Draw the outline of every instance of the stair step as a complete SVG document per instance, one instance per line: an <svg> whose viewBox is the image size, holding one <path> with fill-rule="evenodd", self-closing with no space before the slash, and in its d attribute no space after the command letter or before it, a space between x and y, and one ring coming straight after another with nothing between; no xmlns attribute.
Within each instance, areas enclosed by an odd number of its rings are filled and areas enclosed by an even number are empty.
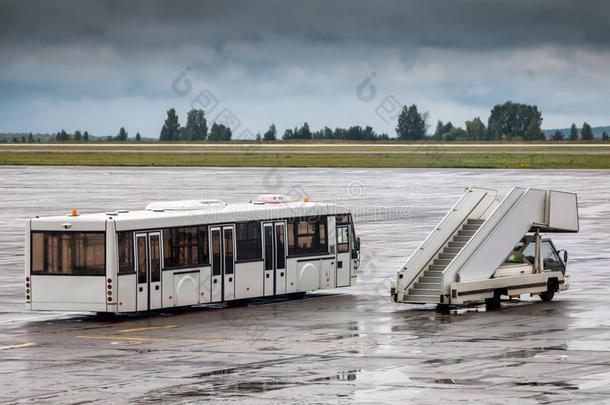
<svg viewBox="0 0 610 405"><path fill-rule="evenodd" d="M457 236L462 236L471 238L475 233L477 231L471 230L463 230L463 229L458 231Z"/></svg>
<svg viewBox="0 0 610 405"><path fill-rule="evenodd" d="M462 229L466 231L477 231L480 227L480 225L468 224L468 223L464 225Z"/></svg>
<svg viewBox="0 0 610 405"><path fill-rule="evenodd" d="M439 265L431 264L426 271L427 272L442 272L446 267L446 265Z"/></svg>
<svg viewBox="0 0 610 405"><path fill-rule="evenodd" d="M429 283L417 282L413 287L414 289L423 290L428 290L428 289L437 291L440 295L441 288L440 279L439 282L435 283Z"/></svg>
<svg viewBox="0 0 610 405"><path fill-rule="evenodd" d="M445 253L454 255L454 256L461 251L461 248L454 248L448 247L443 250L443 254Z"/></svg>
<svg viewBox="0 0 610 405"><path fill-rule="evenodd" d="M451 248L457 248L461 249L466 244L465 242L451 241L448 243L448 247Z"/></svg>
<svg viewBox="0 0 610 405"><path fill-rule="evenodd" d="M404 302L411 303L440 303L440 294L438 295L420 296L416 296L406 295L404 299Z"/></svg>
<svg viewBox="0 0 610 405"><path fill-rule="evenodd" d="M433 263L433 265L437 265L444 266L446 267L451 261L451 259L435 259Z"/></svg>
<svg viewBox="0 0 610 405"><path fill-rule="evenodd" d="M470 238L469 236L460 236L456 235L453 239L452 241L457 242L467 242L471 239Z"/></svg>
<svg viewBox="0 0 610 405"><path fill-rule="evenodd" d="M409 290L409 294L407 295L414 296L422 296L420 295L429 296L440 295L440 291L436 289L424 289L414 288Z"/></svg>
<svg viewBox="0 0 610 405"><path fill-rule="evenodd" d="M424 275L417 281L420 283L427 284L429 283L440 284L442 278L440 277Z"/></svg>
<svg viewBox="0 0 610 405"><path fill-rule="evenodd" d="M439 255L439 259L447 259L451 260L458 254L456 253L444 253L444 252Z"/></svg>
<svg viewBox="0 0 610 405"><path fill-rule="evenodd" d="M468 219L467 222L467 224L470 224L475 225L473 224L479 225L483 224L485 221L485 219Z"/></svg>

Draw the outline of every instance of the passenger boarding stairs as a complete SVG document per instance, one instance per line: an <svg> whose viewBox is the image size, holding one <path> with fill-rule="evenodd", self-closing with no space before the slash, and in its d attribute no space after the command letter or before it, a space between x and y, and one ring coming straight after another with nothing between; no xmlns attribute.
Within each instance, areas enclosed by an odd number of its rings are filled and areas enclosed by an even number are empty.
<svg viewBox="0 0 610 405"><path fill-rule="evenodd" d="M477 188L469 188L410 257L399 271L393 289L393 294L395 302L447 304L451 302L451 289L453 283L473 282L490 279L518 242L529 232L578 232L577 200L575 194L552 190L515 187L499 202L496 190Z"/></svg>
<svg viewBox="0 0 610 405"><path fill-rule="evenodd" d="M467 219L463 225L442 250L438 257L431 262L426 268L404 297L405 301L415 303L435 303L440 301L440 297L442 293L442 272L457 255L485 221L484 219Z"/></svg>

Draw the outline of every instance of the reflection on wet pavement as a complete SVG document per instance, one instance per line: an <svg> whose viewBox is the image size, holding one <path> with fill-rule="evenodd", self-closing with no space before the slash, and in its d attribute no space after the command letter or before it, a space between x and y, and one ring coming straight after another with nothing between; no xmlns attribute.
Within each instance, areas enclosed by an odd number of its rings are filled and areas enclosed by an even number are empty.
<svg viewBox="0 0 610 405"><path fill-rule="evenodd" d="M528 403L575 401L598 403L610 401L610 290L608 230L610 226L610 171L427 170L409 169L125 169L5 167L1 169L0 264L2 270L0 288L0 402L21 403L130 402L134 403L263 402L337 403L395 401L411 403L465 402ZM219 198L228 201L246 201L262 193L297 194L350 206L355 214L358 234L362 237L363 259L357 287L318 292L299 300L256 301L245 307L227 308L219 306L124 317L102 322L89 314L25 313L22 305L23 223L29 216L57 214L76 208L83 212L141 208L151 201L167 199ZM559 294L553 303L541 303L534 297L496 311L445 316L432 308L389 303L388 282L404 260L469 185L508 190L513 186L563 189L579 193L581 233L553 236L557 245L570 251L569 268L571 291Z"/></svg>

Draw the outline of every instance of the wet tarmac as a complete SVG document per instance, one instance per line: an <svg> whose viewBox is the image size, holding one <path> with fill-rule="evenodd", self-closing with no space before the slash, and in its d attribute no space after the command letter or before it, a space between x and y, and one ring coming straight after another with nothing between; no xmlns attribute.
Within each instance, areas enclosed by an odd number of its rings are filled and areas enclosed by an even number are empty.
<svg viewBox="0 0 610 405"><path fill-rule="evenodd" d="M164 169L0 167L0 403L182 403L219 402L272 403L373 403L396 401L421 404L442 402L467 403L610 403L610 248L607 240L610 227L610 171L531 170L325 169ZM228 308L217 306L100 321L89 314L25 313L23 303L23 223L29 216L59 214L76 207L82 212L140 208L150 201L167 199L220 198L226 201L244 201L269 192L308 196L313 200L335 201L352 207L362 241L363 258L357 287L322 291L299 300L255 301L244 307ZM447 315L435 312L433 308L389 303L388 281L412 251L469 185L498 188L505 193L514 185L576 191L579 195L581 233L553 236L557 246L569 250L570 291L560 294L549 304L530 298L495 311Z"/></svg>

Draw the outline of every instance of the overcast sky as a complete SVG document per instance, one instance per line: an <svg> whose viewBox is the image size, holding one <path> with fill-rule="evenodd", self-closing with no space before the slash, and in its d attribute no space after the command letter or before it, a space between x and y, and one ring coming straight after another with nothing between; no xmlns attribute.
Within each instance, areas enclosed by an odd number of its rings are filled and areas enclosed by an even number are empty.
<svg viewBox="0 0 610 405"><path fill-rule="evenodd" d="M377 131L394 135L395 104L416 104L430 115L431 132L438 118L462 126L464 121L478 115L486 122L492 105L508 100L537 104L542 111L544 128L564 127L585 121L593 125L610 125L610 2L602 0L543 0L297 1L275 0L251 1L46 1L2 0L0 7L0 132L32 131L41 132L82 129L100 135L115 134L124 125L132 136L138 131L144 136L158 137L166 109L175 106L184 125L186 112L192 106L205 108L209 120L233 120L237 137L244 131L262 132L274 121L281 130L308 122L312 128L371 124Z"/></svg>

